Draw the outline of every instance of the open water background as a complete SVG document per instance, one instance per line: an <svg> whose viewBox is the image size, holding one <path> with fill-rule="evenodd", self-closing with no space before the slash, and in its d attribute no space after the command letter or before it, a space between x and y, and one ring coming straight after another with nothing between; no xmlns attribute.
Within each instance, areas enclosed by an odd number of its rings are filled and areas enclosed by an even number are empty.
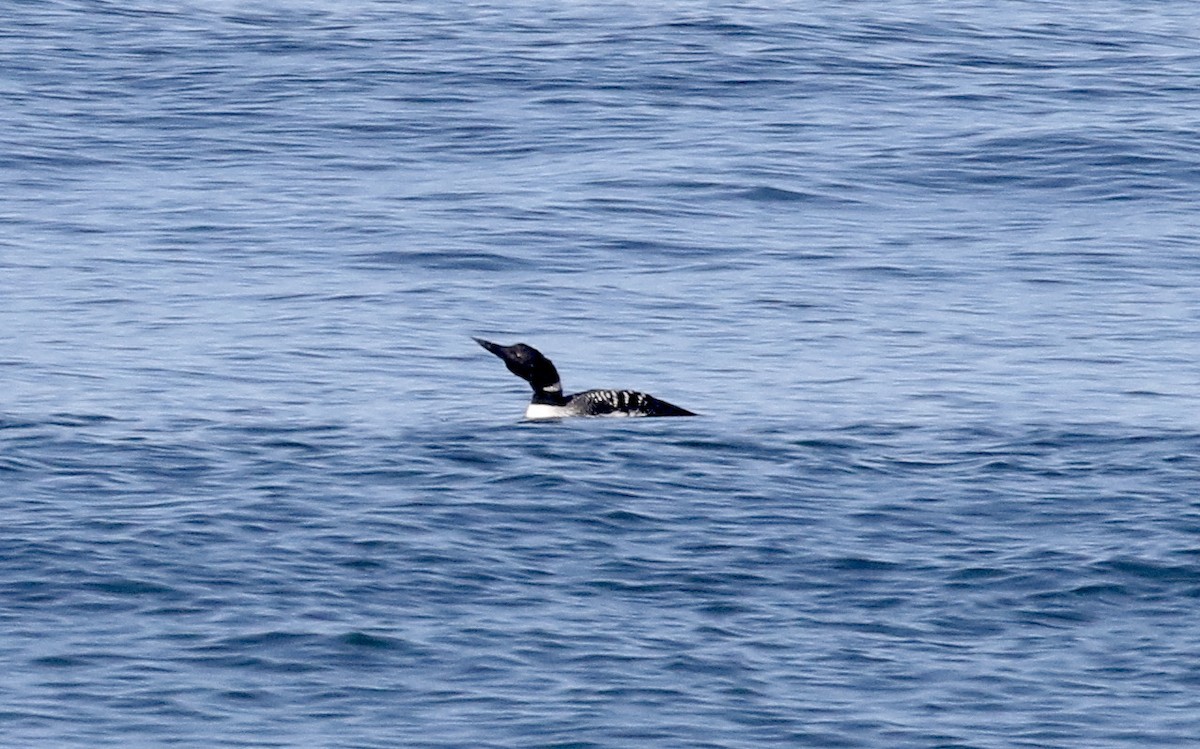
<svg viewBox="0 0 1200 749"><path fill-rule="evenodd" d="M866 747L1193 747L1200 737L1200 24L1194 2L512 2L28 2L5 2L0 58L0 739L3 747ZM568 388L635 387L705 414L698 419L521 423L529 390L468 337L535 344L555 360Z"/></svg>

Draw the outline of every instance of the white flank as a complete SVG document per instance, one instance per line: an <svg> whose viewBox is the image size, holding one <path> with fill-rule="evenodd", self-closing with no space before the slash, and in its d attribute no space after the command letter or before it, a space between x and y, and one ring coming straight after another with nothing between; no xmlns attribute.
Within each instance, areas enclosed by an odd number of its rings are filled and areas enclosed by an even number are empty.
<svg viewBox="0 0 1200 749"><path fill-rule="evenodd" d="M543 419L562 418L569 415L564 407L555 405L530 403L525 413L525 418L532 420Z"/></svg>

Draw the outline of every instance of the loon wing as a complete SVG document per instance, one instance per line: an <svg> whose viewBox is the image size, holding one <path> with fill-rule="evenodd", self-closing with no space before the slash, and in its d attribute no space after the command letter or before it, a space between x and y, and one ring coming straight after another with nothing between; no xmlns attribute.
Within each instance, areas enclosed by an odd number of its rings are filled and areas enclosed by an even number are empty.
<svg viewBox="0 0 1200 749"><path fill-rule="evenodd" d="M694 413L647 394L635 391L598 389L585 391L572 396L568 405L571 410L582 415L599 416L615 414L622 415L647 417L694 416Z"/></svg>

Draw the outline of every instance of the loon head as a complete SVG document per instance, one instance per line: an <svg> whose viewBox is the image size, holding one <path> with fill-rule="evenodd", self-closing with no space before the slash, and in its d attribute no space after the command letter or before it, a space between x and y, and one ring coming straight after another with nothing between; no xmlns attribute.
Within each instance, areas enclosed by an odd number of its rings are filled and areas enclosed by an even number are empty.
<svg viewBox="0 0 1200 749"><path fill-rule="evenodd" d="M529 382L535 394L549 395L561 398L562 388L560 378L552 362L536 349L523 343L518 343L511 346L504 346L481 339L473 338L478 344L504 361L508 371Z"/></svg>

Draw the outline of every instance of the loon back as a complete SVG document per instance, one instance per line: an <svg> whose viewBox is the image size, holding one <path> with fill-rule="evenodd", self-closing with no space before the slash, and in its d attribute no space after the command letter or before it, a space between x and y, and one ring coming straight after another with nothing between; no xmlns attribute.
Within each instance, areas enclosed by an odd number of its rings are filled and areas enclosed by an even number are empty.
<svg viewBox="0 0 1200 749"><path fill-rule="evenodd" d="M577 416L620 416L641 417L694 416L692 412L647 394L629 390L590 390L569 396L563 394L561 381L553 363L536 349L523 343L506 346L475 338L478 344L504 361L509 371L528 382L533 390L533 396L525 414L527 419L541 419Z"/></svg>
<svg viewBox="0 0 1200 749"><path fill-rule="evenodd" d="M645 393L628 390L618 390L598 389L581 392L571 397L569 405L579 410L581 415L598 416L604 415L647 416L663 417L668 416L694 416L694 413Z"/></svg>

